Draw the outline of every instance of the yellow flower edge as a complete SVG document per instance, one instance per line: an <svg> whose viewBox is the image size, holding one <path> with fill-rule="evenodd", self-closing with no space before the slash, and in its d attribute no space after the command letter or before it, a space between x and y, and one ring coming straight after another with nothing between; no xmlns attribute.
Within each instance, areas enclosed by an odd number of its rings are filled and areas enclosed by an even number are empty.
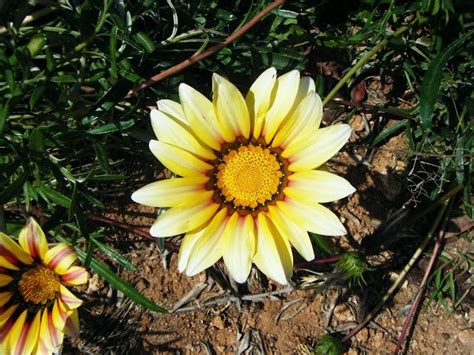
<svg viewBox="0 0 474 355"><path fill-rule="evenodd" d="M18 242L4 233L0 233L0 354L50 354L59 352L65 334L76 335L79 330L79 322L77 309L83 302L72 294L66 286L74 286L86 283L88 279L88 273L84 268L72 265L77 257L73 251L68 245L61 243L49 249L47 241L43 231L36 221L30 218L19 234Z"/></svg>
<svg viewBox="0 0 474 355"><path fill-rule="evenodd" d="M320 128L323 111L321 99L315 91L314 81L308 77L300 77L299 71L294 70L278 77L275 68L269 68L260 75L252 85L245 98L233 84L217 74L213 75L213 94L212 101L188 85L182 83L179 88L180 103L167 99L158 101L157 108L151 111L151 125L158 140L151 140L149 146L151 151L160 162L179 177L154 182L143 187L132 194L133 201L144 205L169 209L159 216L151 227L149 232L156 237L167 237L184 234L180 248L178 266L180 271L192 276L204 270L222 258L231 277L239 283L246 282L253 263L269 277L282 284L287 284L293 273L292 245L308 262L315 256L308 232L331 236L344 235L346 230L336 215L321 204L346 197L355 191L348 181L321 168L325 162L338 152L350 137L351 129L346 123Z"/></svg>

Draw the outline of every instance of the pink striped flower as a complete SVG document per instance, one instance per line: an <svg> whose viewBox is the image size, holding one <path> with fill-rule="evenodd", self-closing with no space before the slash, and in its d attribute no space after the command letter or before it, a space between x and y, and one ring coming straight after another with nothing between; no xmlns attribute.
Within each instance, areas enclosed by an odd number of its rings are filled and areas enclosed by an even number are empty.
<svg viewBox="0 0 474 355"><path fill-rule="evenodd" d="M84 284L88 279L88 273L84 268L72 265L77 257L73 251L68 245L61 243L49 249L45 235L41 228L35 220L30 218L20 233L18 243L6 234L0 233L0 354L47 354L58 352L63 340L64 334L77 334L79 329L79 322L77 309L83 302L73 295L66 287Z"/></svg>

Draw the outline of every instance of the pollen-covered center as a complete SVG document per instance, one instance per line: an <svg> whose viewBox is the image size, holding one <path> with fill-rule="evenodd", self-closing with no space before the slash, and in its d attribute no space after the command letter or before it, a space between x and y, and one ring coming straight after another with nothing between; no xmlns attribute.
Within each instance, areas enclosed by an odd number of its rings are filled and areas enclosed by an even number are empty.
<svg viewBox="0 0 474 355"><path fill-rule="evenodd" d="M217 186L221 191L223 196L227 202L232 202L235 207L245 207L256 208L259 204L263 205L272 200L274 195L278 193L283 174L281 166L275 155L267 148L250 144L241 146L237 149L231 149L222 159L224 163L218 164L216 178Z"/></svg>
<svg viewBox="0 0 474 355"><path fill-rule="evenodd" d="M18 289L23 299L27 302L44 305L50 300L54 300L60 288L60 282L56 273L52 270L44 266L40 265L24 273L23 274L18 284Z"/></svg>

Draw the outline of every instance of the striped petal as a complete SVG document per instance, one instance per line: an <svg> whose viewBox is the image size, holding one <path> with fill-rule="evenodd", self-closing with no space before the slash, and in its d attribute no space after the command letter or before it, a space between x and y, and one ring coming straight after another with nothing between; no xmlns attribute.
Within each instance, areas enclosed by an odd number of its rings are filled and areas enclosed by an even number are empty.
<svg viewBox="0 0 474 355"><path fill-rule="evenodd" d="M4 305L8 303L11 298L13 294L13 293L9 291L7 292L1 292L0 295L0 308L4 306Z"/></svg>
<svg viewBox="0 0 474 355"><path fill-rule="evenodd" d="M321 203L335 201L345 197L356 191L354 187L345 179L329 172L318 170L307 170L291 174L288 179L289 181L287 186L284 190L284 194L300 201L310 202L313 201Z"/></svg>
<svg viewBox="0 0 474 355"><path fill-rule="evenodd" d="M38 341L39 332L40 326L41 312L37 312L32 320L27 319L28 312L26 309L17 319L11 330L8 339L11 354L19 355L26 354L30 354L36 346Z"/></svg>
<svg viewBox="0 0 474 355"><path fill-rule="evenodd" d="M2 287L8 285L14 279L10 276L5 274L0 274L0 287Z"/></svg>
<svg viewBox="0 0 474 355"><path fill-rule="evenodd" d="M308 170L316 168L323 164L339 151L349 138L351 134L351 129L349 125L345 124L340 124L320 129L313 135L306 140L299 140L294 144L289 145L282 153L282 156L290 160L289 170L294 171Z"/></svg>
<svg viewBox="0 0 474 355"><path fill-rule="evenodd" d="M203 95L191 87L185 84L181 84L179 87L179 93L180 99L188 124L196 135L211 148L215 150L220 150L221 144L223 141L221 134L218 129L217 119L215 115L213 104Z"/></svg>
<svg viewBox="0 0 474 355"><path fill-rule="evenodd" d="M68 311L75 309L82 305L83 301L78 298L64 286L60 284L60 296L61 300L65 306Z"/></svg>
<svg viewBox="0 0 474 355"><path fill-rule="evenodd" d="M286 238L282 236L272 222L268 220L264 213L259 213L257 221L257 249L253 261L262 272L272 279L282 284L287 284L292 275L293 269L293 258L290 245Z"/></svg>
<svg viewBox="0 0 474 355"><path fill-rule="evenodd" d="M214 192L206 190L206 184L209 180L209 177L205 176L193 176L191 177L168 179L159 181L146 185L133 193L131 197L133 201L145 205L155 207L183 207L193 205L202 201L209 200Z"/></svg>
<svg viewBox="0 0 474 355"><path fill-rule="evenodd" d="M242 136L249 139L250 133L250 119L246 102L237 87L224 78L217 74L213 74L213 103L219 124L227 130L231 132L232 139L227 142L233 142L236 137Z"/></svg>
<svg viewBox="0 0 474 355"><path fill-rule="evenodd" d="M17 267L21 263L28 265L30 265L33 261L32 257L20 247L20 245L11 238L4 233L0 232L0 260L3 259L6 261L4 263L0 261L0 266L8 269L12 269L12 265Z"/></svg>
<svg viewBox="0 0 474 355"><path fill-rule="evenodd" d="M186 207L173 207L158 217L150 229L150 234L155 237L168 237L177 235L188 232L203 225L205 223L213 216L219 207L219 205L210 201L204 201L202 203Z"/></svg>
<svg viewBox="0 0 474 355"><path fill-rule="evenodd" d="M266 116L263 132L266 142L271 142L278 128L287 115L290 111L294 104L295 99L298 92L300 77L299 71L294 70L279 77L276 82L272 96L272 104Z"/></svg>
<svg viewBox="0 0 474 355"><path fill-rule="evenodd" d="M190 252L189 259L186 268L186 276L193 276L209 267L219 260L222 256L221 239L228 218L226 209L221 209L206 227L202 231L202 233Z"/></svg>
<svg viewBox="0 0 474 355"><path fill-rule="evenodd" d="M157 106L158 110L164 113L169 115L174 118L187 125L187 121L181 104L172 100L166 99L164 99L157 102Z"/></svg>
<svg viewBox="0 0 474 355"><path fill-rule="evenodd" d="M222 250L224 262L231 277L238 283L244 283L247 279L251 269L252 261L256 248L256 235L253 217L249 214L244 217L239 215L238 212L235 212L230 218L223 233L222 242Z"/></svg>
<svg viewBox="0 0 474 355"><path fill-rule="evenodd" d="M271 101L271 97L276 80L277 74L276 69L272 67L264 71L255 81L250 88L248 93L246 96L246 102L249 112L250 120L252 125L253 135L255 139L259 139L263 126L265 117L270 106Z"/></svg>
<svg viewBox="0 0 474 355"><path fill-rule="evenodd" d="M79 318L78 314L77 309L74 309L69 315L65 323L64 332L66 335L73 336L78 336L79 334L80 327Z"/></svg>
<svg viewBox="0 0 474 355"><path fill-rule="evenodd" d="M74 286L81 285L86 283L89 277L89 275L85 268L77 266L71 266L67 271L60 276L62 284L63 283L69 286Z"/></svg>
<svg viewBox="0 0 474 355"><path fill-rule="evenodd" d="M201 158L212 160L216 158L212 150L199 141L189 127L178 120L158 110L152 110L150 114L152 127L155 134L159 141L179 147L181 147L187 151Z"/></svg>
<svg viewBox="0 0 474 355"><path fill-rule="evenodd" d="M14 313L18 307L18 304L13 304L15 305L12 305L7 308L0 308L0 344L3 344L5 338L7 334L4 333L4 329L7 328L7 323L12 323L16 320L14 316L12 320L11 317ZM14 324L10 324L11 327Z"/></svg>
<svg viewBox="0 0 474 355"><path fill-rule="evenodd" d="M56 352L63 341L64 334L55 327L53 321L52 309L45 308L42 315L40 329L40 340L43 344L46 349L51 352Z"/></svg>
<svg viewBox="0 0 474 355"><path fill-rule="evenodd" d="M77 255L70 246L64 243L61 243L48 250L45 256L45 262L48 267L53 270L60 275L65 274L76 259Z"/></svg>
<svg viewBox="0 0 474 355"><path fill-rule="evenodd" d="M313 260L315 256L313 247L309 236L307 231L291 221L288 217L284 215L282 211L276 206L269 206L269 213L271 220L274 224L282 236L284 236L288 239L290 243L298 252L305 260L309 261Z"/></svg>
<svg viewBox="0 0 474 355"><path fill-rule="evenodd" d="M60 299L56 299L53 305L52 312L52 319L54 327L58 330L62 332L64 331L65 323L71 312L68 312Z"/></svg>
<svg viewBox="0 0 474 355"><path fill-rule="evenodd" d="M48 249L48 246L45 234L38 223L34 219L30 217L27 222L24 228L20 231L19 238L19 243L23 250L30 254L33 259L38 262L44 259L44 257Z"/></svg>
<svg viewBox="0 0 474 355"><path fill-rule="evenodd" d="M322 107L322 102L319 96L314 92L309 92L304 98L294 112L290 113L288 120L286 120L278 131L272 143L272 147L279 147L286 148L290 143L300 139L306 139L307 134L315 134L321 122L323 112Z"/></svg>
<svg viewBox="0 0 474 355"><path fill-rule="evenodd" d="M206 163L187 151L178 147L162 142L154 140L151 140L149 144L149 148L156 158L167 168L176 174L184 177L189 176L203 175L213 167L207 163Z"/></svg>
<svg viewBox="0 0 474 355"><path fill-rule="evenodd" d="M310 205L301 203L288 197L285 201L278 201L277 204L278 208L290 219L296 224L313 233L330 236L338 236L346 234L346 230L336 215L327 208L317 203L313 203Z"/></svg>

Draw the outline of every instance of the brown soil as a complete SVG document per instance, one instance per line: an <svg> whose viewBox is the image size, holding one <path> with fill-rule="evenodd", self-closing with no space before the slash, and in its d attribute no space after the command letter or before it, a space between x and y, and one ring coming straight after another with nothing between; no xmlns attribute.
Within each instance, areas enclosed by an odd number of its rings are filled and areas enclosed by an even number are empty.
<svg viewBox="0 0 474 355"><path fill-rule="evenodd" d="M328 167L349 180L358 189L354 195L329 206L341 217L349 232L345 237L329 239L337 250L351 250L365 245L375 250L379 244L384 251L375 253L369 260L374 270L367 275L367 286L348 288L345 283L329 284L321 288L321 279L331 268L326 265L306 264L296 257L297 272L292 290L276 285L254 269L247 285L238 287L228 280L222 263L195 277L189 278L177 272L177 251L161 252L156 243L133 235L120 233L108 241L109 245L119 250L140 269L136 273L115 266L120 275L155 302L175 311L169 314L155 314L124 299L123 295L94 275L82 296L87 303L80 309L82 332L81 337L66 344L65 353L83 352L96 354L113 353L125 354L192 353L308 353L311 346L327 333L345 334L354 327L380 299L416 248L421 233L411 228L399 228L392 236L380 233L381 228L404 208L416 205L423 191L411 188L404 157L407 148L403 134L395 136L376 149L369 149L364 141L378 125L379 117L375 114L359 111L349 119L354 131L350 144L329 163ZM473 312L472 304L465 302L452 314L434 301L419 312L414 332L410 336L408 353L421 354L469 354L474 347ZM371 353L389 354L393 351L408 310L416 295L428 255L414 269L394 298L389 301L372 323L353 338L347 354ZM152 223L154 211L131 203L108 217L137 226L148 226ZM374 79L368 86L369 101L372 94L385 97L390 88ZM446 249L451 253L471 247L464 239L455 239ZM345 119L346 114L336 111L329 114L329 121ZM396 116L393 121L384 122L384 126L395 123ZM400 247L400 238L407 241ZM179 238L172 241L179 245Z"/></svg>

